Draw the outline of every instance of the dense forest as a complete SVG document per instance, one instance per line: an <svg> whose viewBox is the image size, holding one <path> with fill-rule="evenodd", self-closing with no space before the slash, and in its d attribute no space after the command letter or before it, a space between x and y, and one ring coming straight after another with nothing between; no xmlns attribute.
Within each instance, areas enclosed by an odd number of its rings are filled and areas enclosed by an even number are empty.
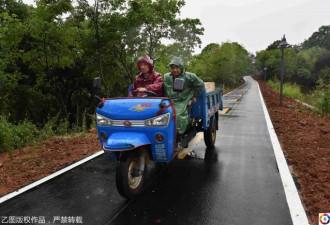
<svg viewBox="0 0 330 225"><path fill-rule="evenodd" d="M312 36L300 45L291 45L284 51L285 65L285 81L297 83L303 87L303 90L308 91L314 88L320 83L328 84L330 77L330 26L321 26L317 32L314 32ZM280 64L281 57L281 53L278 47L280 40L278 40L273 43L265 50L258 52L256 58L256 64L257 68L260 72L266 68L266 73L267 79L272 79L276 77L279 79L281 62Z"/></svg>
<svg viewBox="0 0 330 225"><path fill-rule="evenodd" d="M92 5L86 0L37 0L35 6L25 4L20 0L0 0L0 151L23 146L27 143L43 139L56 134L64 134L70 131L82 131L92 126L95 110L98 100L94 98L92 82L95 77L102 77L102 89L99 95L107 97L127 95L127 89L138 72L136 65L138 57L145 54L149 55L154 62L156 71L163 74L169 71L168 64L172 56L179 56L184 60L187 70L196 73L205 81L213 81L228 88L235 86L246 74L263 74L263 68L267 67L267 80L279 77L281 53L277 47L280 41L276 41L265 50L258 52L256 56L248 52L243 46L236 42L212 43L206 46L200 54L193 55L195 47L200 46L204 29L199 19L193 18L180 18L180 10L185 5L185 0L95 0ZM285 81L302 85L305 92L318 89L329 90L330 64L330 26L323 26L303 43L285 49Z"/></svg>
<svg viewBox="0 0 330 225"><path fill-rule="evenodd" d="M291 92L297 92L289 96L303 101L315 107L320 112L330 116L330 25L322 26L300 45L291 45L284 50L284 62L285 74L283 80L287 85ZM281 58L281 51L278 47L281 40L276 40L265 50L257 52L255 63L255 73L262 75L264 80L270 80L270 84L279 80L280 80Z"/></svg>
<svg viewBox="0 0 330 225"><path fill-rule="evenodd" d="M103 78L104 96L120 96L125 94L129 85L137 72L136 63L138 57L147 53L156 63L167 54L179 54L185 57L189 57L193 48L201 42L199 36L203 34L203 29L198 19L177 19L181 8L185 1L167 0L160 1L142 0L129 1L115 0L96 1L92 7L86 0L79 0L73 3L69 0L41 0L36 2L36 7L26 5L20 1L10 0L5 0L0 7L1 33L1 62L0 66L1 82L1 100L0 113L5 116L11 122L17 122L26 119L41 127L50 118L57 117L68 121L70 125L81 125L83 118L93 113L94 108L91 85L94 77L99 76ZM171 40L172 44L167 46L162 44L163 39Z"/></svg>

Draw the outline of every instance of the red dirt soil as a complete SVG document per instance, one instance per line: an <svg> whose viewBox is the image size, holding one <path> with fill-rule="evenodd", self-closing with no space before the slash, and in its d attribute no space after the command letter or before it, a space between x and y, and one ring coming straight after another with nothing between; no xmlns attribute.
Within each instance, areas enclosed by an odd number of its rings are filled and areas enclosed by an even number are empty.
<svg viewBox="0 0 330 225"><path fill-rule="evenodd" d="M96 129L94 128L83 134L69 135L61 137L55 137L22 149L17 149L13 151L13 159L11 160L8 153L0 153L0 196L7 194L29 184L61 169L100 150L100 143L98 139Z"/></svg>
<svg viewBox="0 0 330 225"><path fill-rule="evenodd" d="M319 115L301 104L289 98L283 98L283 107L279 106L279 94L275 92L261 81L258 81L275 129L278 136L292 174L294 178L310 222L312 224L318 225L318 213L330 212L330 185L329 181L330 177L329 163L330 159L330 118ZM84 134L60 137L56 137L46 141L21 149L13 150L13 159L11 160L8 153L0 153L0 196L7 194L44 177L56 171L101 150L95 127Z"/></svg>
<svg viewBox="0 0 330 225"><path fill-rule="evenodd" d="M330 177L330 169L329 165L330 157L330 119L324 115L320 115L314 112L309 108L298 102L293 99L283 97L283 106L280 106L280 95L272 90L267 84L259 80L258 82L271 117L272 122L278 136L290 170L293 176L309 220L310 224L318 225L319 213L330 212L330 185L329 181Z"/></svg>

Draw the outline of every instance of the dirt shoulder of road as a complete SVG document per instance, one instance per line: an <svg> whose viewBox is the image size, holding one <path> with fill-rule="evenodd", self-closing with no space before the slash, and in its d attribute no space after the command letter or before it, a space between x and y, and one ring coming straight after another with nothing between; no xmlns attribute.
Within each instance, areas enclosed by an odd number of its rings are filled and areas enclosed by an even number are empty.
<svg viewBox="0 0 330 225"><path fill-rule="evenodd" d="M273 125L275 129L288 164L294 179L308 217L311 224L318 225L319 213L330 212L330 185L329 181L330 177L330 169L329 165L330 159L330 118L319 114L301 103L289 98L283 97L283 106L280 106L280 95L272 90L267 84L259 80L258 82L268 109Z"/></svg>
<svg viewBox="0 0 330 225"><path fill-rule="evenodd" d="M13 153L12 160L7 152L0 154L0 196L7 194L53 173L73 163L89 156L101 150L96 129L94 128L85 133L67 135L62 137L54 137L48 140L23 148L14 150Z"/></svg>

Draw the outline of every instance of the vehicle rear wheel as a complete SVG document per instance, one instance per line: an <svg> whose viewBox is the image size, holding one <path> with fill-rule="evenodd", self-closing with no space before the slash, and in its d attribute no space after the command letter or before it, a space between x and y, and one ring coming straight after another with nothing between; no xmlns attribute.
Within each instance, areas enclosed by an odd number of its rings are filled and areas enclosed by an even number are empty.
<svg viewBox="0 0 330 225"><path fill-rule="evenodd" d="M217 129L216 125L216 121L217 121L215 117L213 117L212 122L208 128L208 129L204 131L204 141L206 146L210 148L214 148L215 143L216 139L216 127Z"/></svg>
<svg viewBox="0 0 330 225"><path fill-rule="evenodd" d="M133 151L127 153L122 157L118 163L117 167L116 176L116 184L119 194L126 198L130 199L136 196L142 192L146 178L147 163L148 159L147 160L148 155L147 152L137 150Z"/></svg>

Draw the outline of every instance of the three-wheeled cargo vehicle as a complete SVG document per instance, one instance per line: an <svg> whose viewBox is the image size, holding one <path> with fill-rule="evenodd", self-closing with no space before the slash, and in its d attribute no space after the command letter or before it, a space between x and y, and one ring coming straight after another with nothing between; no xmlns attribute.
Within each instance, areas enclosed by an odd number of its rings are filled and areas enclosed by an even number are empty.
<svg viewBox="0 0 330 225"><path fill-rule="evenodd" d="M213 148L216 137L216 131L218 128L218 111L222 109L222 86L211 92L204 91L194 104L190 108L190 123L179 144L176 140L176 121L175 110L172 100L166 97L155 97L155 93L146 91L146 97L120 97L104 99L103 98L96 109L96 120L99 138L103 149L106 155L110 157L118 160L118 164L116 174L116 185L119 193L126 198L132 198L137 195L143 190L146 179L146 171L150 160L157 162L155 163L169 162L175 158L176 154L182 150L195 137L198 132L204 132L204 139L205 143L208 148ZM183 87L182 79L177 78L174 82L175 91L182 91ZM95 89L100 87L100 78L95 78L94 83Z"/></svg>

